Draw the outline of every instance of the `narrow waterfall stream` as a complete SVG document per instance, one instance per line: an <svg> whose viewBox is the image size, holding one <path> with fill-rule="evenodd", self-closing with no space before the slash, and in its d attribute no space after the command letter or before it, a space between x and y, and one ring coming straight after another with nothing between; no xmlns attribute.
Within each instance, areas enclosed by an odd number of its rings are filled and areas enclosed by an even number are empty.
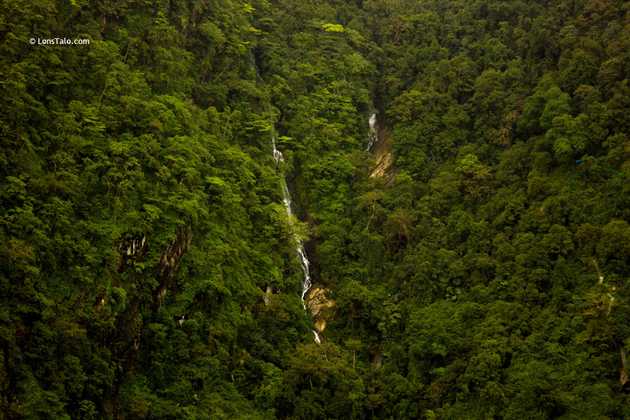
<svg viewBox="0 0 630 420"><path fill-rule="evenodd" d="M370 117L368 121L369 125L369 131L368 144L366 150L367 151L369 152L374 145L378 140L377 122L377 118L376 113L373 113Z"/></svg>
<svg viewBox="0 0 630 420"><path fill-rule="evenodd" d="M303 242L294 231L293 233L296 244L296 250L304 276L303 279L301 297L303 307L306 311L306 296L312 285L310 273L310 263L304 248ZM293 216L291 202L291 198L287 183L286 178L282 177L281 182L283 198L283 202L286 210L289 221L290 224ZM275 136L272 136L272 152L277 168L284 160L282 153L277 149ZM321 344L321 339L317 331L313 329L314 340L317 344Z"/></svg>

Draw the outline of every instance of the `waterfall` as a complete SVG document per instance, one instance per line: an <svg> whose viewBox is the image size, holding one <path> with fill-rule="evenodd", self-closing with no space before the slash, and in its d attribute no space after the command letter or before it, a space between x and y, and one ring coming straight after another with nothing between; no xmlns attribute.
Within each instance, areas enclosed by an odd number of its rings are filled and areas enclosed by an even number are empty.
<svg viewBox="0 0 630 420"><path fill-rule="evenodd" d="M272 137L273 157L277 167L279 163L284 162L283 154L276 148L275 136L272 136Z"/></svg>
<svg viewBox="0 0 630 420"><path fill-rule="evenodd" d="M373 113L370 117L368 121L369 125L369 131L368 144L366 150L368 153L377 141L378 143L377 121L376 113Z"/></svg>
<svg viewBox="0 0 630 420"><path fill-rule="evenodd" d="M294 238L296 242L296 251L304 275L302 285L301 299L304 309L306 309L305 301L306 295L311 287L312 284L310 274L310 263L306 254L302 240L294 233ZM282 185L283 201L289 220L291 220L293 216L291 199L287 184L286 179L281 180Z"/></svg>
<svg viewBox="0 0 630 420"><path fill-rule="evenodd" d="M303 307L306 312L306 296L312 285L310 274L310 264L302 241L294 231L294 238L296 242L296 250L303 273L303 277L301 297ZM285 177L281 177L281 182L283 201L287 214L289 222L291 222L293 215L291 204L291 197ZM282 152L277 149L275 136L272 132L272 155L277 168L284 162L284 158ZM254 55L250 53L251 66L255 69L257 81L262 81ZM321 337L314 328L312 331L315 343L321 344Z"/></svg>
<svg viewBox="0 0 630 420"><path fill-rule="evenodd" d="M312 285L310 273L310 264L302 241L294 231L294 238L296 242L296 250L303 273L303 277L301 297L303 309L306 310L306 296ZM291 198L286 179L283 177L281 181L283 201L289 221L291 222L293 215L291 202ZM277 166L284 162L284 158L281 152L277 149L275 136L272 136L272 152L274 160ZM314 336L314 340L317 344L321 344L321 339L316 330L312 330Z"/></svg>

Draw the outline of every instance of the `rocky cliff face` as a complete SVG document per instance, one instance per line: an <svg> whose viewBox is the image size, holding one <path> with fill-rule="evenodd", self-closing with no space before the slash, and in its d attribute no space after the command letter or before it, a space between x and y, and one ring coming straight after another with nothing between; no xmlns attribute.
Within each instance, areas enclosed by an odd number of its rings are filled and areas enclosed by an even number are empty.
<svg viewBox="0 0 630 420"><path fill-rule="evenodd" d="M391 133L378 122L375 124L376 135L376 139L370 150L374 157L374 165L370 173L370 178L385 178L388 182L393 179L393 166L392 138Z"/></svg>
<svg viewBox="0 0 630 420"><path fill-rule="evenodd" d="M337 303L329 297L330 290L322 287L313 287L306 296L306 306L313 319L315 329L320 335L325 330L327 323L332 317Z"/></svg>

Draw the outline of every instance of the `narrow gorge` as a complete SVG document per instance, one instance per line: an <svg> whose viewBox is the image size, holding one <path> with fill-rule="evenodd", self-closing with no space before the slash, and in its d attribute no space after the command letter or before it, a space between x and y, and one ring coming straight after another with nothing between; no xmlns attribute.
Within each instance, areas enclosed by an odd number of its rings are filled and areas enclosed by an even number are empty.
<svg viewBox="0 0 630 420"><path fill-rule="evenodd" d="M296 248L295 249L303 274L303 279L301 287L301 299L304 310L307 310L307 304L310 311L310 302L306 303L312 286L312 281L310 271L310 263L304 247L302 238L299 237L292 224L294 217L291 204L291 197L286 179L282 175L281 180L281 186L283 201L287 214L287 222L292 233ZM274 134L272 137L272 153L277 169L284 161L283 154L276 147L276 139ZM315 327L312 331L316 344L321 344L321 339L320 334L323 330L316 322Z"/></svg>
<svg viewBox="0 0 630 420"><path fill-rule="evenodd" d="M0 420L255 419L630 419L630 391L627 356L630 346L630 8L623 0L473 0L207 0L169 1L11 0L0 7Z"/></svg>

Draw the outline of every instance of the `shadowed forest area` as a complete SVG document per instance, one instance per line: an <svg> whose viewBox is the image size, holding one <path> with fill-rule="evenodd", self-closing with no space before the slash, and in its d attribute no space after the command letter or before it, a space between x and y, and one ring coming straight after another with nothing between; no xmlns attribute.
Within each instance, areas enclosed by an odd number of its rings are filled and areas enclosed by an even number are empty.
<svg viewBox="0 0 630 420"><path fill-rule="evenodd" d="M630 3L620 0L317 0L0 0L0 419L630 419L630 96ZM89 45L40 45L36 40L59 37L89 39ZM306 274L313 282L301 301Z"/></svg>

